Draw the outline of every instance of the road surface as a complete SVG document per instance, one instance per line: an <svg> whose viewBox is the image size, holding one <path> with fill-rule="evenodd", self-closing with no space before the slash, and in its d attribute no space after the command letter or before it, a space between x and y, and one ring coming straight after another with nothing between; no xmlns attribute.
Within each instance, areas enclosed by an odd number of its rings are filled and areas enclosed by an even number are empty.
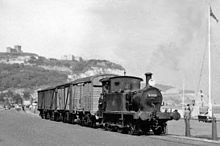
<svg viewBox="0 0 220 146"><path fill-rule="evenodd" d="M200 145L216 145L220 145L220 143L215 143L186 138L178 136L173 135L161 136L133 136L125 134L116 133L116 132L105 131L102 129L94 129L77 125L68 124L60 122L56 122L43 119L33 114L29 114L22 111L19 112L14 110L0 110L0 145L3 146L66 146L79 146L77 145L86 146L97 146L118 146L116 145L123 146L132 145L139 146L137 145L154 146L162 145L165 146L177 146Z"/></svg>

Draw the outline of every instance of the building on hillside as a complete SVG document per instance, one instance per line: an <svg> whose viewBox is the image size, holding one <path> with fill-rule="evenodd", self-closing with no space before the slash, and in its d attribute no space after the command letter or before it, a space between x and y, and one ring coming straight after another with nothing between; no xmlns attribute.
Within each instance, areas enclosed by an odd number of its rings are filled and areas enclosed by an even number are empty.
<svg viewBox="0 0 220 146"><path fill-rule="evenodd" d="M61 60L74 60L74 55L63 55L62 57L61 55Z"/></svg>
<svg viewBox="0 0 220 146"><path fill-rule="evenodd" d="M14 49L10 47L7 47L6 50L7 53L11 53Z"/></svg>
<svg viewBox="0 0 220 146"><path fill-rule="evenodd" d="M80 57L72 55L68 54L70 55L65 55L61 56L61 60L70 60L70 61L72 60L75 61L73 60L78 61L82 61L83 60L82 57Z"/></svg>
<svg viewBox="0 0 220 146"><path fill-rule="evenodd" d="M12 47L7 47L6 50L7 53L22 53L22 50L20 45L15 45L13 49Z"/></svg>

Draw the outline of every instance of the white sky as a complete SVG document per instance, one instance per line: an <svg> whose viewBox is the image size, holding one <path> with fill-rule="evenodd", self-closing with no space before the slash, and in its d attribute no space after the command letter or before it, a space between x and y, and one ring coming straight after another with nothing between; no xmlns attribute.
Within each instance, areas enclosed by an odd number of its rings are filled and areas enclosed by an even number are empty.
<svg viewBox="0 0 220 146"><path fill-rule="evenodd" d="M43 56L53 58L59 58L63 55L68 54L72 54L86 58L106 59L120 64L126 68L129 75L136 75L144 78L143 74L150 71L154 73L155 80L160 83L164 83L180 87L182 78L185 78L187 87L196 88L202 56L203 52L207 45L207 4L206 0L0 0L0 51L5 52L8 46L13 46L17 44L22 45L23 51L36 53ZM217 55L220 55L219 47L220 43L216 40L220 40L220 24L212 20L212 43ZM220 19L220 1L217 0L212 2L212 9L216 16Z"/></svg>

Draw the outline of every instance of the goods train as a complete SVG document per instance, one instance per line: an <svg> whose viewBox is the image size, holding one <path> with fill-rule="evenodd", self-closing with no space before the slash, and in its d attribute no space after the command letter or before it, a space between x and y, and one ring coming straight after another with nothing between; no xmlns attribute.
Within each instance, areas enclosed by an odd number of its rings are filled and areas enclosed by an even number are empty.
<svg viewBox="0 0 220 146"><path fill-rule="evenodd" d="M82 125L93 127L103 127L107 130L115 131L132 134L147 134L152 133L157 135L166 133L166 123L170 120L179 120L180 118L178 111L170 112L161 112L160 108L163 100L160 90L150 85L149 82L152 76L152 73L146 73L146 86L141 89L141 78L132 76L119 76L111 74L105 74L92 76L75 80L75 81L38 91L38 108L40 115L43 119L50 119L56 121L61 121L71 123L78 123Z"/></svg>

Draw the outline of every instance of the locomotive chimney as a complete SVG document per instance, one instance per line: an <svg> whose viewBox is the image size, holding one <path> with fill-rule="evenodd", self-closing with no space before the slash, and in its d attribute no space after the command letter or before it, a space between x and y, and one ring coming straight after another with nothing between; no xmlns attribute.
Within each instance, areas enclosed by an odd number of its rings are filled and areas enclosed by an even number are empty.
<svg viewBox="0 0 220 146"><path fill-rule="evenodd" d="M150 86L149 85L149 81L152 77L152 73L150 72L146 73L145 72L146 80L146 87Z"/></svg>

